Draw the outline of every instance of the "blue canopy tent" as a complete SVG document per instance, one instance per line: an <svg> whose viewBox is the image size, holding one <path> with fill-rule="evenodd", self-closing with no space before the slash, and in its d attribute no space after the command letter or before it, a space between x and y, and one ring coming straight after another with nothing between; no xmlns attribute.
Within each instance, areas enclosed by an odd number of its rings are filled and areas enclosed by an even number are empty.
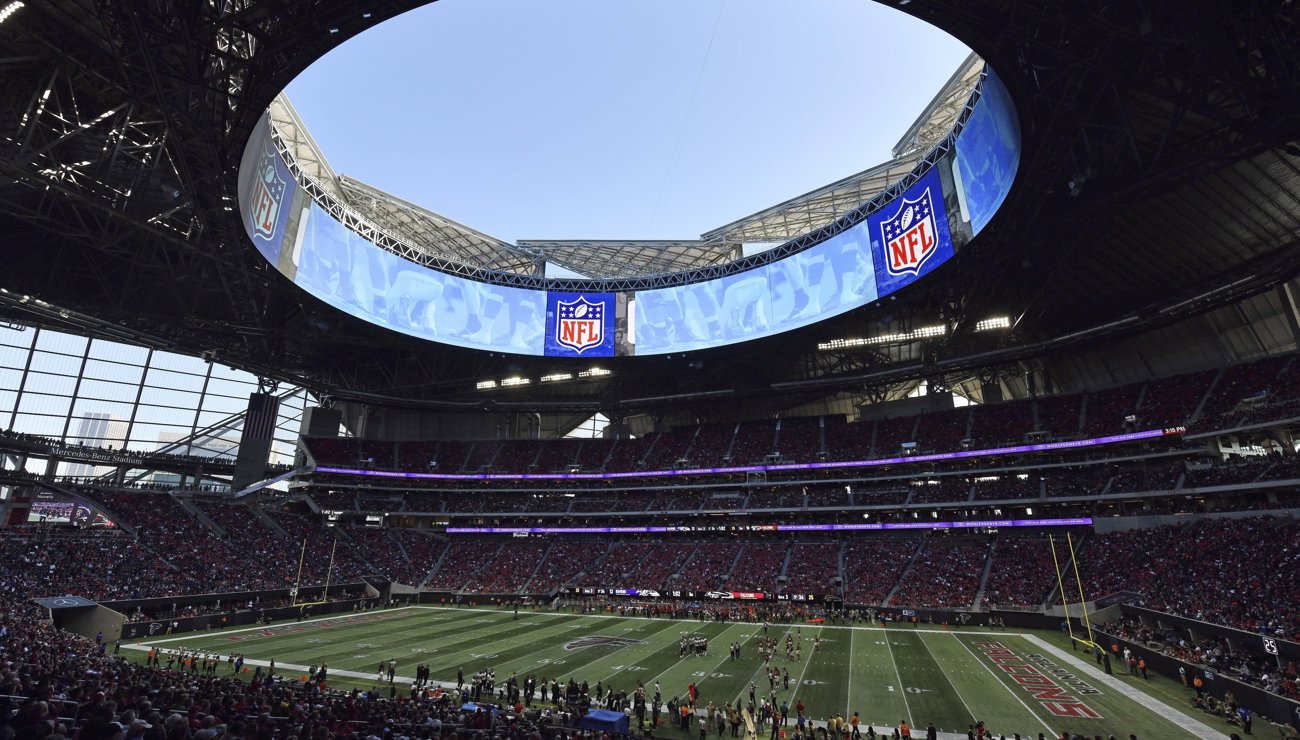
<svg viewBox="0 0 1300 740"><path fill-rule="evenodd" d="M588 712L579 722L579 728L627 735L629 728L629 719L624 713L610 710L596 709Z"/></svg>

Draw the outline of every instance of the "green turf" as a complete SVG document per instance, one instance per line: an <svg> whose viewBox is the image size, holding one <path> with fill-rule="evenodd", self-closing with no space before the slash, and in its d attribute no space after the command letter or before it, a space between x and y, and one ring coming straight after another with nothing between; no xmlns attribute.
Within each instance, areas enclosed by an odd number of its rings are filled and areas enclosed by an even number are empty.
<svg viewBox="0 0 1300 740"><path fill-rule="evenodd" d="M454 683L458 668L467 676L480 669L494 667L501 685L511 672L543 678L576 679L631 690L638 682L662 684L664 699L684 695L690 682L699 685L702 705L746 699L751 680L759 697L767 696L769 685L755 647L763 625L624 618L612 615L584 616L546 611L513 612L489 608L467 609L416 607L256 628L164 638L149 643L160 647L202 649L225 655L236 651L252 661L276 659L282 674L298 675L304 671L288 667L329 664L335 687L373 687L380 660L398 659L398 678L414 676L416 663L428 663L435 682ZM800 626L772 625L768 631L780 643L772 664L790 670L790 690L778 686L778 701L802 702L818 726L836 713L859 712L864 726L892 727L905 717L921 728L931 721L942 731L963 733L976 718L998 733L1053 736L1064 729L1079 733L1177 739L1197 737L1128 698L1084 677L1100 693L1078 697L1101 718L1058 719L1039 699L1017 684L982 652L979 644L995 641L1022 657L1042 651L1017 633L986 633L925 627L851 628L805 624ZM679 657L677 641L681 633L702 633L710 637L710 655ZM565 644L584 636L618 637L639 641L629 645L566 649ZM784 657L784 635L791 630L802 632L803 661L787 662ZM1178 687L1157 682L1139 688L1169 703L1180 703ZM730 660L727 646L734 641L743 644L741 659ZM1069 650L1057 634L1037 633L1058 648ZM124 653L138 657L143 653L124 645ZM812 643L819 635L823 642L815 651Z"/></svg>

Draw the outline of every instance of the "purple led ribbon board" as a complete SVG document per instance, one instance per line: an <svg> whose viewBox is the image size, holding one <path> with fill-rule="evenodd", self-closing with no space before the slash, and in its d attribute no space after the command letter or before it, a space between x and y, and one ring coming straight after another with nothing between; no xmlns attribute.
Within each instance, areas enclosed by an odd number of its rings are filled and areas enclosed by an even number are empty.
<svg viewBox="0 0 1300 740"><path fill-rule="evenodd" d="M442 480L602 480L626 478L645 478L692 475L856 468L974 458L988 456L1071 449L1142 440L1183 433L1184 429L1180 427L1171 429L1157 429L1082 440L1064 441L978 450L971 450L904 457L867 460L703 468L694 469L600 473L485 473L473 474L382 471L324 466L315 468L317 473L409 479Z"/></svg>
<svg viewBox="0 0 1300 740"><path fill-rule="evenodd" d="M1071 518L1056 518L1009 520L978 520L954 522L853 523L847 524L788 524L764 525L760 528L766 531L869 531L892 530L924 530L958 528L1058 527L1063 526L1090 526L1093 522L1092 517L1075 517ZM615 527L447 527L445 532L452 534L593 534L692 532L731 530L724 526L715 527L667 526L619 526Z"/></svg>

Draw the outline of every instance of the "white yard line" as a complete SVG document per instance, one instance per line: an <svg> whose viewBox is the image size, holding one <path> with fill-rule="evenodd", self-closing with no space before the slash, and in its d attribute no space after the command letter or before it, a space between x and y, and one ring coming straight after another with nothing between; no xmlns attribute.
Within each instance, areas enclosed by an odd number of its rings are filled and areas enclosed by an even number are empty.
<svg viewBox="0 0 1300 740"><path fill-rule="evenodd" d="M364 679L373 682L377 677L377 671L361 672L344 669L327 668L328 676L340 676L350 678ZM309 666L297 664L276 662L277 671L282 669L295 671L299 676L310 671ZM254 666L269 667L269 661L265 660L245 658L244 666ZM401 685L409 685L414 682L414 678L405 676L397 675L394 683ZM227 664L221 659L218 667L217 676L229 676ZM121 646L125 649L147 652L150 648L136 644ZM298 683L298 676L290 676L286 679ZM285 679L285 674L281 671L280 676ZM185 675L199 675L186 672Z"/></svg>
<svg viewBox="0 0 1300 740"><path fill-rule="evenodd" d="M952 633L953 638L967 650L972 656L991 676L996 683L1007 691L1032 716L1040 722L1050 735L1055 732L1051 726L1038 714L1031 709L1023 700L1020 696L1013 691L997 674L993 672L990 666L983 660L964 642L960 639L956 633Z"/></svg>
<svg viewBox="0 0 1300 740"><path fill-rule="evenodd" d="M891 641L887 635L885 641L887 648L887 652L890 658L891 663L893 666L898 684L898 690L903 699L909 724L916 724L910 710L910 704L907 699L907 695L906 688L903 684L897 663L893 655Z"/></svg>
<svg viewBox="0 0 1300 740"><path fill-rule="evenodd" d="M1022 634L1022 638L1034 645L1043 652L1051 655L1061 662L1070 664L1077 672L1083 673L1155 714L1197 737L1212 740L1216 740L1227 737L1227 735L1179 711L1150 695L1128 685L1113 675L1108 675L1093 666L1089 662L1080 660L1034 635Z"/></svg>
<svg viewBox="0 0 1300 740"><path fill-rule="evenodd" d="M850 647L848 657L848 667L847 690L846 698L848 706L846 708L846 714L850 714L853 705L852 696L852 678L853 674L855 653L853 647L854 632L850 632Z"/></svg>
<svg viewBox="0 0 1300 740"><path fill-rule="evenodd" d="M970 722L976 721L977 716L962 696L956 685L948 676L947 672L944 672L944 677L949 683L953 690L958 696L967 712ZM942 666L942 663L936 658L926 642L923 636L919 638L933 662L937 665Z"/></svg>
<svg viewBox="0 0 1300 740"><path fill-rule="evenodd" d="M646 681L646 685L651 685L668 673L674 670L684 662L699 656L687 653L687 655L655 676L650 681ZM720 638L734 627L740 626L740 623L731 623L717 635L714 637ZM672 693L673 696L679 696L678 694ZM715 638L708 638L711 640Z"/></svg>
<svg viewBox="0 0 1300 740"><path fill-rule="evenodd" d="M538 612L538 614L551 614L561 616L588 617L611 619L621 619L647 621L663 621L662 617L621 616L616 614L597 614L581 615L564 612ZM817 627L826 630L854 630L884 632L895 632L903 628L894 626L889 628L849 625L818 624ZM438 610L462 612L475 610L454 607L419 605L415 605L408 607L398 607L420 610ZM1020 633L1002 631L978 631L961 629L960 634L988 636L1003 636ZM912 632L923 633L946 634L954 633L952 629L926 628L908 628ZM718 624L715 622L700 622L695 619L674 620L684 624ZM731 621L724 623L731 626L752 624L761 627L761 622L748 622Z"/></svg>
<svg viewBox="0 0 1300 740"><path fill-rule="evenodd" d="M706 675L695 682L697 687L706 681L712 673L718 672L723 665L728 662L729 658L723 658L713 669L706 672ZM742 647L760 631L762 627L758 627L752 632L750 632L740 644ZM744 623L733 623L733 625L738 625Z"/></svg>
<svg viewBox="0 0 1300 740"><path fill-rule="evenodd" d="M796 698L800 689L803 685L803 679L806 674L807 669L813 660L813 651L810 651L810 656L808 660L804 661L804 666L796 682L794 690L789 698L792 700Z"/></svg>

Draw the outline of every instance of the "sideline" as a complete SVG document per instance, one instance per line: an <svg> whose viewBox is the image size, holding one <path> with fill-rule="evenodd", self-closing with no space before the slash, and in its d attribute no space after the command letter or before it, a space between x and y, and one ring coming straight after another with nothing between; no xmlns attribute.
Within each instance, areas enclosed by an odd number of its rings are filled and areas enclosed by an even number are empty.
<svg viewBox="0 0 1300 740"><path fill-rule="evenodd" d="M419 608L415 606L390 607L389 608L329 615L293 622L291 618L271 624L235 629L218 629L194 630L177 637L168 637L164 635L163 639L153 639L149 636L129 644L124 643L123 647L135 647L149 645L155 645L190 640L206 639L219 636L264 631L283 632L287 634L294 630L284 628L294 625L318 624L324 622L350 620L373 615L373 619L348 623L359 624L382 621L399 616L398 612ZM277 634L268 636L281 636Z"/></svg>

